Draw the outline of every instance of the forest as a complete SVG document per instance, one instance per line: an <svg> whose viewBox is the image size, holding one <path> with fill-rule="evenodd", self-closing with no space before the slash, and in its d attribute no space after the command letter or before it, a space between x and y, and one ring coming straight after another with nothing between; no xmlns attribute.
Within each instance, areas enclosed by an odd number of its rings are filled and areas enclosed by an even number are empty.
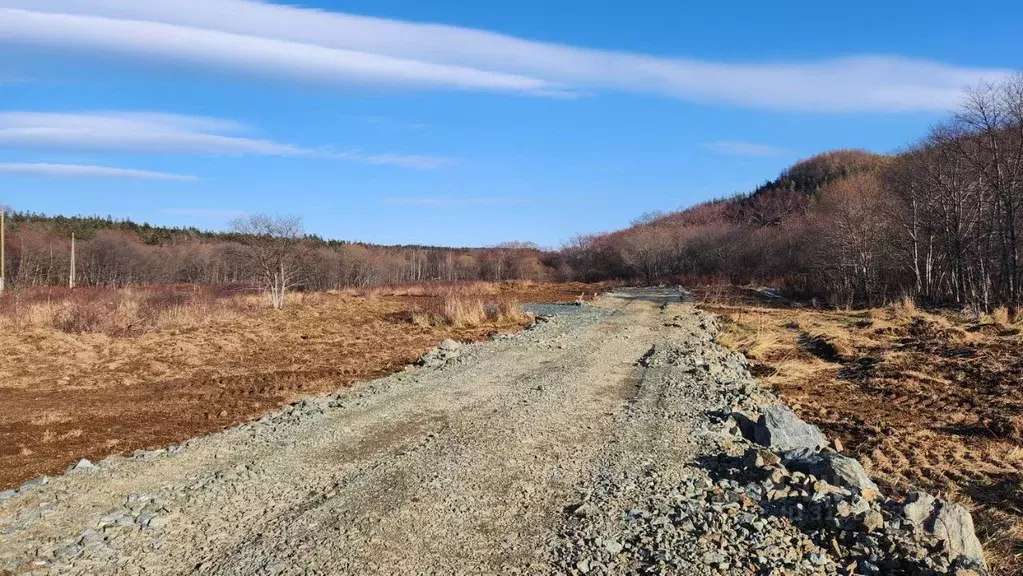
<svg viewBox="0 0 1023 576"><path fill-rule="evenodd" d="M1023 302L1021 257L1023 239L1023 75L1006 82L965 90L962 107L919 141L890 156L854 150L831 151L799 162L751 193L701 204L675 213L646 215L625 231L580 237L559 253L560 267L579 279L594 280L618 277L649 283L673 280L685 283L719 281L741 284L755 283L772 286L791 295L833 306L879 305L908 295L924 303L987 310L1004 306L1015 315Z"/></svg>
<svg viewBox="0 0 1023 576"><path fill-rule="evenodd" d="M8 215L7 246L7 282L9 287L69 284L72 233L76 238L75 285L121 287L151 284L260 285L260 266L254 266L250 254L259 231L239 231L251 222L244 219L229 232L207 232L192 228L164 228L101 217L55 217L14 211ZM310 291L369 287L378 285L430 281L542 279L545 274L539 247L524 243L511 243L492 248L444 248L424 246L384 246L324 239L303 233L299 223L287 217L277 219L292 223L286 234L295 238L292 256L296 287Z"/></svg>
<svg viewBox="0 0 1023 576"><path fill-rule="evenodd" d="M914 144L887 156L859 150L834 150L798 162L752 192L703 203L674 212L643 215L627 230L577 237L559 250L543 250L529 243L510 243L491 248L449 248L418 246L384 246L322 239L289 227L299 254L289 275L296 289L320 290L427 281L491 280L618 281L653 284L660 282L766 284L793 296L832 306L876 305L908 296L925 303L988 310L1003 306L1016 315L1023 299L1023 75L1004 82L964 90L962 107ZM77 237L76 285L119 286L164 283L260 285L262 281L250 253L261 232L235 226L229 233L163 228L106 218L54 217L15 211L8 215L6 263L8 287L68 284L71 233Z"/></svg>

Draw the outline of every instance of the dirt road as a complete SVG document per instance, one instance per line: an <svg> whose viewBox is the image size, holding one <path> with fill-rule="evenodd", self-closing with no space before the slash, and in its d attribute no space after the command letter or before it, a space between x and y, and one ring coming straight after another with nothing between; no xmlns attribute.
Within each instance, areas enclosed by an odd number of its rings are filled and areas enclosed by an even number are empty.
<svg viewBox="0 0 1023 576"><path fill-rule="evenodd" d="M164 574L329 574L624 573L748 573L749 565L728 564L723 553L755 554L768 565L786 566L786 573L836 573L823 551L792 526L774 517L763 521L756 539L724 527L725 541L709 541L684 526L664 532L657 507L673 506L713 485L705 461L734 449L732 435L708 415L755 401L742 357L714 345L708 327L709 319L684 303L673 289L605 295L592 306L568 307L530 331L451 352L442 367L413 369L302 404L251 423L159 452L101 462L0 500L0 572ZM738 484L724 479L716 485L734 488Z"/></svg>

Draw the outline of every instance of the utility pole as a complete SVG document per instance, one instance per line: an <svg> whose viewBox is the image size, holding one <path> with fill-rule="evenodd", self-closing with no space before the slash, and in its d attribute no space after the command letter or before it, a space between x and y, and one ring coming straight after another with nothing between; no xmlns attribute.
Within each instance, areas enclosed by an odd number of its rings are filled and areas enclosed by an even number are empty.
<svg viewBox="0 0 1023 576"><path fill-rule="evenodd" d="M0 294L3 294L5 286L5 210L0 209Z"/></svg>
<svg viewBox="0 0 1023 576"><path fill-rule="evenodd" d="M76 272L75 235L72 231L71 240L70 271L69 278L69 288L74 290L75 286Z"/></svg>

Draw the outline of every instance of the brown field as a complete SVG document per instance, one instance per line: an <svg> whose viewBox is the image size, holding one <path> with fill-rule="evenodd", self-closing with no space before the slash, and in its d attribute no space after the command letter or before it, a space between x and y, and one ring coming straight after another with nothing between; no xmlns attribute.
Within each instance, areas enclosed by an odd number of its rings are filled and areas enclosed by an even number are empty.
<svg viewBox="0 0 1023 576"><path fill-rule="evenodd" d="M999 574L1023 574L1023 338L1020 325L1011 323L1003 310L985 316L921 310L909 303L862 311L828 311L794 307L746 289L714 287L694 290L704 309L725 318L719 341L747 353L761 382L779 392L801 415L841 441L846 452L857 457L888 489L896 493L922 488L968 505L972 511L990 561Z"/></svg>
<svg viewBox="0 0 1023 576"><path fill-rule="evenodd" d="M592 295L601 287L578 284L542 284L528 283L419 285L333 293L291 295L285 310L272 311L261 296L179 287L132 290L88 289L45 289L13 291L0 298L0 476L0 490L38 475L58 473L79 458L101 459L110 455L164 447L192 437L254 419L287 403L397 371L445 339L481 340L497 332L519 330L531 320L517 310L517 302L565 302Z"/></svg>

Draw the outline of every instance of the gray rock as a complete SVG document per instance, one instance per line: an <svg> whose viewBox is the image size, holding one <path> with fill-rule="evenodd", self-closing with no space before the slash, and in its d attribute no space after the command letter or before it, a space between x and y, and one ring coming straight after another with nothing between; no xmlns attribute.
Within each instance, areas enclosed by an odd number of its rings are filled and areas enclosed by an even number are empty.
<svg viewBox="0 0 1023 576"><path fill-rule="evenodd" d="M925 493L916 493L909 497L903 509L903 516L916 527L944 542L951 558L963 557L982 566L986 566L982 547L975 533L974 526L970 513L960 505L935 498Z"/></svg>
<svg viewBox="0 0 1023 576"><path fill-rule="evenodd" d="M0 500L5 500L14 497L17 493L17 491L12 489L7 489L9 490L0 491Z"/></svg>
<svg viewBox="0 0 1023 576"><path fill-rule="evenodd" d="M167 451L163 449L149 450L140 450L136 450L132 453L132 457L136 459L142 459L153 458L162 454Z"/></svg>
<svg viewBox="0 0 1023 576"><path fill-rule="evenodd" d="M446 339L436 348L424 354L418 362L419 365L430 368L438 368L459 357L462 344L452 339Z"/></svg>
<svg viewBox="0 0 1023 576"><path fill-rule="evenodd" d="M599 513L599 509L591 503L587 502L579 505L573 508L572 512L575 516L582 517L586 517L593 516Z"/></svg>
<svg viewBox="0 0 1023 576"><path fill-rule="evenodd" d="M708 551L702 555L702 560L704 564L711 565L720 564L726 561L726 557L722 553L715 551Z"/></svg>
<svg viewBox="0 0 1023 576"><path fill-rule="evenodd" d="M438 349L445 351L453 351L458 350L462 347L460 343L452 339L446 339L439 344Z"/></svg>
<svg viewBox="0 0 1023 576"><path fill-rule="evenodd" d="M101 516L98 522L99 526L113 525L118 523L118 521L124 516L124 512L118 511Z"/></svg>
<svg viewBox="0 0 1023 576"><path fill-rule="evenodd" d="M615 540L608 540L604 542L605 549L612 555L616 555L622 551L623 545L619 542Z"/></svg>
<svg viewBox="0 0 1023 576"><path fill-rule="evenodd" d="M868 491L878 492L878 488L857 460L831 452L817 452L811 449L804 448L785 452L782 457L784 465L791 470L821 478L833 485L846 488L862 494Z"/></svg>
<svg viewBox="0 0 1023 576"><path fill-rule="evenodd" d="M754 429L754 438L757 443L774 450L783 452L803 448L811 449L823 447L827 444L826 438L818 428L799 419L793 411L784 405L773 405L765 408Z"/></svg>
<svg viewBox="0 0 1023 576"><path fill-rule="evenodd" d="M97 469L97 466L87 459L83 458L69 468L67 472L80 471L89 471Z"/></svg>
<svg viewBox="0 0 1023 576"><path fill-rule="evenodd" d="M41 476L36 478L29 480L22 484L21 490L33 488L39 486L45 485L49 483L49 476Z"/></svg>
<svg viewBox="0 0 1023 576"><path fill-rule="evenodd" d="M929 517L934 506L936 499L932 496L923 492L918 492L909 496L903 508L903 513L904 517L917 527L922 527Z"/></svg>

